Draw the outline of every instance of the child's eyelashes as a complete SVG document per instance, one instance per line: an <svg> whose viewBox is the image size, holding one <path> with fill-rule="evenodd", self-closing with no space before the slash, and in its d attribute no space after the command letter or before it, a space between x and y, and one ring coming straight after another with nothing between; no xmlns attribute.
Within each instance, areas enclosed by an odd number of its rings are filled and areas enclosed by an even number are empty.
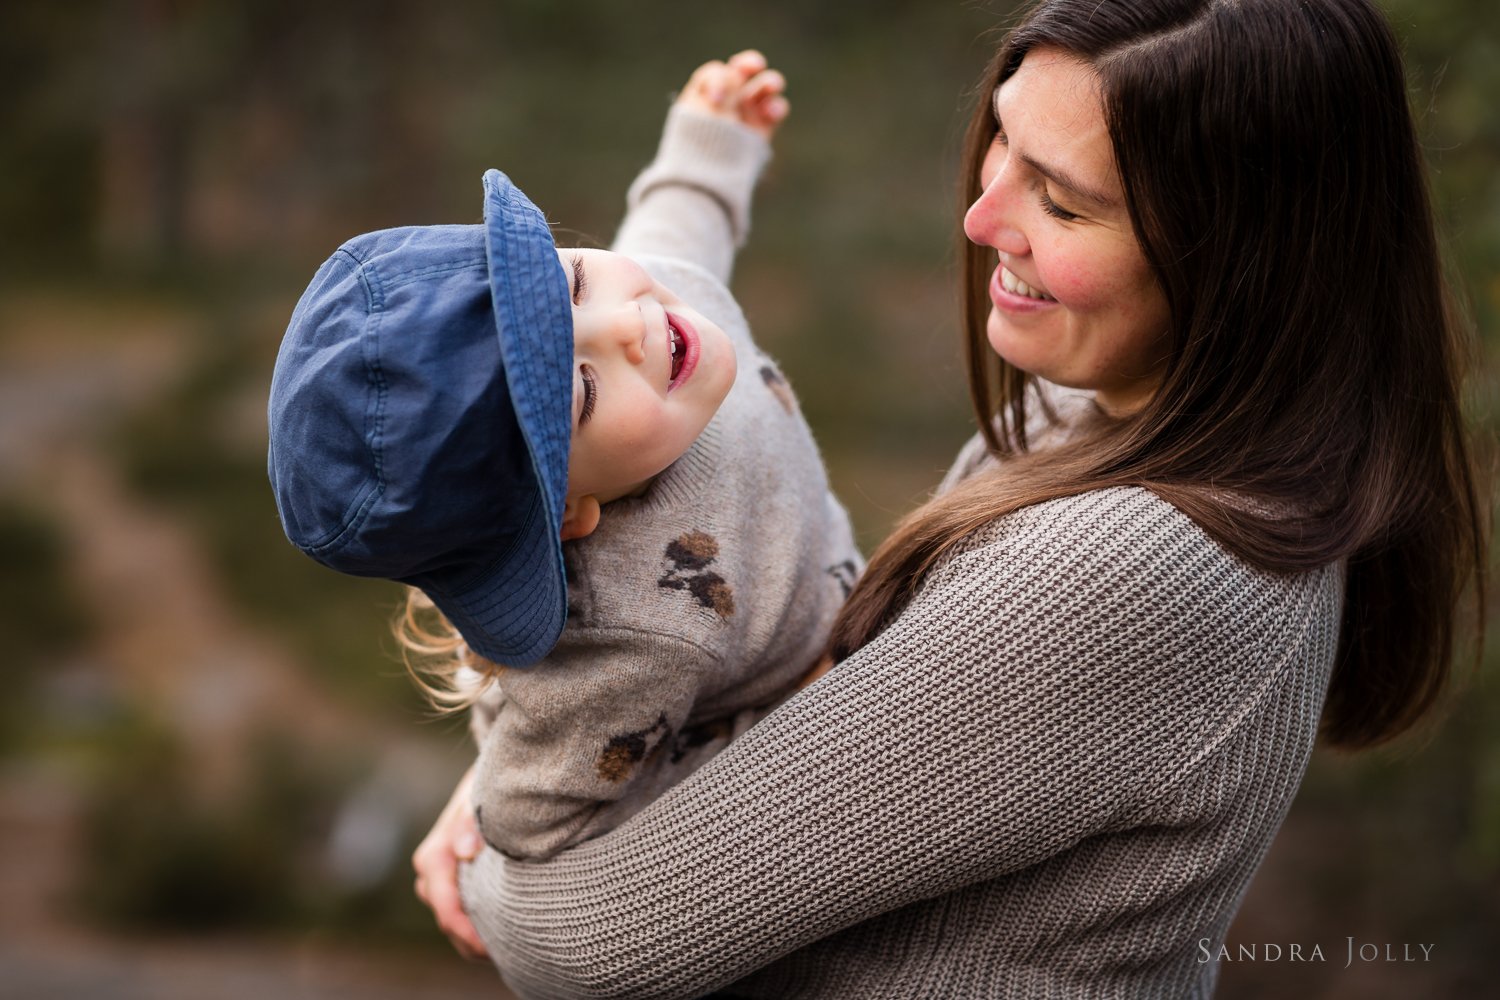
<svg viewBox="0 0 1500 1000"><path fill-rule="evenodd" d="M579 421L580 428L589 422L592 416L595 408L597 396L597 384L596 375L592 367L583 363L580 367L584 393L583 405Z"/></svg>
<svg viewBox="0 0 1500 1000"><path fill-rule="evenodd" d="M587 364L581 364L579 368L583 389L583 402L578 423L580 428L587 424L594 413L598 393L596 372ZM587 275L581 256L574 254L570 260L573 281L572 300L575 305L580 304L586 292L587 282Z"/></svg>
<svg viewBox="0 0 1500 1000"><path fill-rule="evenodd" d="M573 286L573 304L579 304L584 297L587 284L587 275L580 255L574 255L571 259L572 270L574 279Z"/></svg>

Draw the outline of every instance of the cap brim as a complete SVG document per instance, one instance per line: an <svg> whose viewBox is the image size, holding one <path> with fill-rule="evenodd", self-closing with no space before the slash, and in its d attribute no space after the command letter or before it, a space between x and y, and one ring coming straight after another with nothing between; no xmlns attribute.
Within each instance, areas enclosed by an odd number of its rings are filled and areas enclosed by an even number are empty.
<svg viewBox="0 0 1500 1000"><path fill-rule="evenodd" d="M548 530L539 494L512 549L457 589L434 585L432 580L415 580L464 637L470 648L485 659L502 665L520 667L531 665L546 655L556 643L566 618L566 587L558 532Z"/></svg>
<svg viewBox="0 0 1500 1000"><path fill-rule="evenodd" d="M538 488L539 507L528 514L528 525L507 554L454 590L430 594L476 652L497 663L524 667L545 655L556 642L566 618L566 582L560 535L567 488L572 406L572 308L565 276L545 217L503 173L491 169L484 174L485 239L496 332L512 406L526 444Z"/></svg>

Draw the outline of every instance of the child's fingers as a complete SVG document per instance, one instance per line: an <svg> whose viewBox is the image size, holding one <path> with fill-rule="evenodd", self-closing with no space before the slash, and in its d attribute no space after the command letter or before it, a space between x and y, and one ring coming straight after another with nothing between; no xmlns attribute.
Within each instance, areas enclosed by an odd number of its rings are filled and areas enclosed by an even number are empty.
<svg viewBox="0 0 1500 1000"><path fill-rule="evenodd" d="M764 70L746 83L737 96L739 114L744 123L768 135L786 118L790 110L790 105L784 94L785 80L781 73L775 70Z"/></svg>
<svg viewBox="0 0 1500 1000"><path fill-rule="evenodd" d="M756 49L747 49L730 56L728 60L728 66L739 74L741 80L747 80L766 69L768 64L765 56Z"/></svg>
<svg viewBox="0 0 1500 1000"><path fill-rule="evenodd" d="M724 61L715 60L704 63L695 70L677 99L706 112L735 118L768 136L788 113L789 106L781 95L785 88L785 79L779 71L769 69L764 55L757 50L747 49L734 54Z"/></svg>
<svg viewBox="0 0 1500 1000"><path fill-rule="evenodd" d="M743 84L739 89L736 100L742 105L753 104L765 101L785 91L786 83L783 74L773 69L767 69L758 73Z"/></svg>
<svg viewBox="0 0 1500 1000"><path fill-rule="evenodd" d="M685 95L714 107L719 107L728 99L732 86L739 83L736 72L722 61L714 60L703 64L694 71L683 91Z"/></svg>
<svg viewBox="0 0 1500 1000"><path fill-rule="evenodd" d="M769 139L776 131L788 115L790 110L789 102L785 98L778 95L763 103L751 106L742 106L740 110L740 119L743 124Z"/></svg>
<svg viewBox="0 0 1500 1000"><path fill-rule="evenodd" d="M690 77L686 88L705 88L714 83L723 81L728 73L728 65L720 60L710 60L697 67Z"/></svg>
<svg viewBox="0 0 1500 1000"><path fill-rule="evenodd" d="M727 66L724 62L717 60L712 60L702 64L695 69L688 80L687 88L702 88L714 81L722 78L726 74Z"/></svg>

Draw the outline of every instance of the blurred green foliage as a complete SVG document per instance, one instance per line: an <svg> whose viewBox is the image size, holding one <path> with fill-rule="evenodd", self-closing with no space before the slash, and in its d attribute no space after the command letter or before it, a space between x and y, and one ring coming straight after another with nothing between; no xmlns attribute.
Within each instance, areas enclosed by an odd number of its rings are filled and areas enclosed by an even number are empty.
<svg viewBox="0 0 1500 1000"><path fill-rule="evenodd" d="M282 534L268 486L263 446L247 443L234 425L243 418L232 411L248 376L267 377L252 352L252 340L227 316L204 304L206 315L221 322L201 344L202 353L178 385L117 426L110 446L132 487L154 501L174 510L197 530L232 599L252 619L287 639L330 688L368 709L410 715L423 703L410 683L391 684L391 677L404 674L387 627L403 592L390 582L348 579L321 567L291 548Z"/></svg>
<svg viewBox="0 0 1500 1000"><path fill-rule="evenodd" d="M275 926L289 922L297 910L298 861L303 853L299 827L307 821L307 812L333 789L314 789L306 768L272 756L258 762L249 794L225 808L210 808L193 792L192 757L172 736L147 717L128 713L97 736L109 753L100 755L91 798L83 822L89 877L80 880L77 903L95 919L143 929L164 928L203 931L238 926Z"/></svg>
<svg viewBox="0 0 1500 1000"><path fill-rule="evenodd" d="M324 854L337 809L362 766L316 757L286 733L267 727L252 744L245 779L231 798L223 789L205 789L189 748L140 711L122 711L93 736L98 752L93 757L89 802L81 823L87 869L77 883L72 905L95 922L142 931L209 932L250 929L294 932L320 928L370 944L383 938L443 946L425 908L415 898L404 866L370 886L350 886L328 877ZM414 831L398 852L403 859L416 847Z"/></svg>
<svg viewBox="0 0 1500 1000"><path fill-rule="evenodd" d="M1385 0L1397 36L1403 40L1412 99L1432 175L1438 210L1448 237L1451 260L1461 278L1460 292L1472 305L1475 320L1491 353L1500 337L1500 118L1495 99L1500 93L1500 14L1492 4L1471 0Z"/></svg>
<svg viewBox="0 0 1500 1000"><path fill-rule="evenodd" d="M79 649L91 635L91 616L67 575L68 543L55 519L37 505L12 497L0 496L0 565L6 569L0 576L0 649L5 649L7 697L0 701L0 752L10 751L30 729L30 705L38 682L59 658Z"/></svg>

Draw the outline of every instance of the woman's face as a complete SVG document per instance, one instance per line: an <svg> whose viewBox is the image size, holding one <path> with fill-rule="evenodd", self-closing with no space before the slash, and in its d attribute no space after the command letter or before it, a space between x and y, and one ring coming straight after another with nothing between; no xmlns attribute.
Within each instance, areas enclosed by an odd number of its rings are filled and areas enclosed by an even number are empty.
<svg viewBox="0 0 1500 1000"><path fill-rule="evenodd" d="M1015 73L996 90L992 101L1000 131L986 154L981 171L982 193L966 213L965 232L971 241L997 250L999 263L988 287L993 306L986 325L989 342L1001 357L1018 368L1064 386L1093 390L1105 411L1124 415L1141 407L1158 386L1168 353L1167 303L1134 237L1125 205L1094 72L1087 64L1062 50L1041 47L1028 53Z"/></svg>

